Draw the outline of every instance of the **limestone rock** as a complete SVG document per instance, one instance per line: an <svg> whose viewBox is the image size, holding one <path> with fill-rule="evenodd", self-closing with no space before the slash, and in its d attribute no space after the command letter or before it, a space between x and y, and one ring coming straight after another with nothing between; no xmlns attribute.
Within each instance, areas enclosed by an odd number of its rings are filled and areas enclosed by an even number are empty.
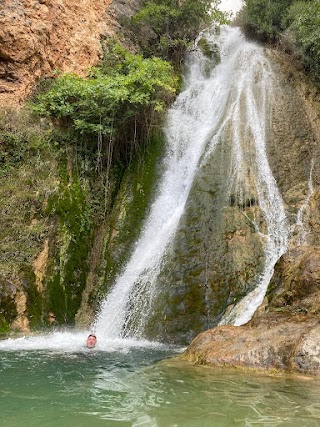
<svg viewBox="0 0 320 427"><path fill-rule="evenodd" d="M281 258L276 265L274 275L269 286L268 298L269 302L268 311L280 311L291 313L302 313L316 315L320 314L320 249L314 246L304 245L290 250L284 255Z"/></svg>
<svg viewBox="0 0 320 427"><path fill-rule="evenodd" d="M0 105L16 105L23 102L34 86L35 82L41 78L50 77L57 70L85 75L88 69L97 63L102 54L100 42L101 36L113 36L119 26L117 13L125 12L127 17L133 13L137 0L130 2L125 8L120 0L83 0L79 1L73 0L1 0L0 5Z"/></svg>
<svg viewBox="0 0 320 427"><path fill-rule="evenodd" d="M293 371L308 374L320 375L320 318L303 318L299 316L295 319L273 319L255 326L245 326L241 327L231 326L221 326L202 333L194 339L182 358L194 363L215 366L224 366Z"/></svg>
<svg viewBox="0 0 320 427"><path fill-rule="evenodd" d="M302 338L296 348L292 363L293 364L293 368L301 372L306 372L319 375L320 369L320 326L318 325L312 329L304 336Z"/></svg>

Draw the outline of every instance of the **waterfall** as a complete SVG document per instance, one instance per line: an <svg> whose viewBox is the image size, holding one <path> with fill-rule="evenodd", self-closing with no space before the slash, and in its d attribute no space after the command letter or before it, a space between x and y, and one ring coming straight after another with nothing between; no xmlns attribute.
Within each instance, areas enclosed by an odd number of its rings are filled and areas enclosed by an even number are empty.
<svg viewBox="0 0 320 427"><path fill-rule="evenodd" d="M219 46L221 61L208 72L210 61L197 50L191 53L187 62L188 72L185 78L184 89L168 113L165 131L167 142L167 150L163 165L164 172L158 187L156 196L140 237L136 243L130 259L104 301L94 326L98 334L107 338L132 336L139 337L143 336L144 324L150 313L157 290L156 283L167 251L178 228L197 171L207 162L228 129L232 128L232 159L230 167L227 199L235 195L242 201L254 192L264 216L267 230L259 231L265 241L265 267L255 291L243 300L232 312L229 321L239 325L248 320L262 300L275 263L286 248L288 236L285 215L280 195L268 164L265 149L266 129L273 91L273 76L271 68L260 47L245 40L239 28L223 27L220 36L206 34L208 41Z"/></svg>

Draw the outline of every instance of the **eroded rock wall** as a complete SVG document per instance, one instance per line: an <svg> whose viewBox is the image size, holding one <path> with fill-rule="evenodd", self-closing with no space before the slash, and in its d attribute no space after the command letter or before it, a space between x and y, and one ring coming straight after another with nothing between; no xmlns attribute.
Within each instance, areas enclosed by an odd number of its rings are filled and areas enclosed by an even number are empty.
<svg viewBox="0 0 320 427"><path fill-rule="evenodd" d="M47 210L50 197L62 190L63 186L59 172L66 167L71 182L66 184L67 193L71 188L70 199L74 198L73 184L77 177L72 176L73 153L67 153L63 160L57 158L59 152L51 146L46 147L50 132L42 122L35 125L21 107L42 79L55 76L56 71L76 73L83 76L87 74L89 68L97 64L102 55L101 38L118 37L128 48L135 49L128 37L123 22L135 13L139 6L139 0L38 0L0 0L0 180L1 184L0 199L1 210L0 309L0 332L7 332L11 329L25 332L40 325L62 323L67 319L67 311L75 311L78 305L71 302L81 297L80 277L74 256L79 255L84 272L89 264L88 281L96 281L95 273L103 252L103 235L96 238L89 256L78 244L76 252L69 248L69 240L63 237L58 223ZM65 265L71 262L70 269L77 275L66 285L66 278L59 276ZM62 254L62 268L56 268L55 259L59 259L59 250ZM64 306L67 294L71 294L69 307L65 310ZM78 199L74 206L82 209ZM69 206L69 221L73 215Z"/></svg>
<svg viewBox="0 0 320 427"><path fill-rule="evenodd" d="M277 102L274 104L268 148L269 162L285 203L291 231L290 241L288 250L277 263L264 301L248 324L240 327L230 326L216 327L197 336L183 357L191 362L219 366L228 366L263 369L278 369L320 376L320 350L319 345L320 335L320 226L320 95L317 89L295 65L291 58L278 51L268 51L278 78L279 85Z"/></svg>
<svg viewBox="0 0 320 427"><path fill-rule="evenodd" d="M117 0L79 0L0 0L0 106L11 104L16 106L22 103L30 93L39 79L52 76L55 71L70 72L85 75L88 69L99 61L102 54L100 40L102 36L112 36L121 30L120 20L122 15L129 16L133 14L138 4L138 0L129 1Z"/></svg>

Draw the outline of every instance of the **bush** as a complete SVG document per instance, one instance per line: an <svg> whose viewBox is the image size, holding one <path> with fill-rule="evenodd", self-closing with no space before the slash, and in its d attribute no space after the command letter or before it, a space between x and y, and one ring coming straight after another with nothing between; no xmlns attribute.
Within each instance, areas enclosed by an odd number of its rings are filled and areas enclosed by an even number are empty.
<svg viewBox="0 0 320 427"><path fill-rule="evenodd" d="M187 0L183 1L169 0L159 0L157 1L144 1L144 7L133 17L132 22L136 29L139 41L146 55L157 55L165 59L169 59L175 63L179 63L185 50L197 36L200 30L214 20L221 22L224 21L224 15L216 9L220 0ZM152 29L153 37L149 38L145 38L145 33L147 29Z"/></svg>
<svg viewBox="0 0 320 427"><path fill-rule="evenodd" d="M69 74L61 75L53 81L49 90L36 96L33 108L40 115L58 119L61 126L71 126L77 133L120 141L124 135L133 135L134 131L140 135L146 134L153 118L163 111L168 103L174 98L178 85L178 79L169 63L158 58L145 59L139 55L133 55L117 44L112 44L107 52L101 67L93 68L88 78L82 78L76 75Z"/></svg>
<svg viewBox="0 0 320 427"><path fill-rule="evenodd" d="M305 2L300 1L293 4L289 10L285 20L285 24L289 29L294 38L296 43L302 50L302 59L306 66L312 70L315 74L319 74L320 66L320 3L319 1Z"/></svg>
<svg viewBox="0 0 320 427"><path fill-rule="evenodd" d="M246 30L250 32L253 32L266 39L276 39L283 29L282 23L289 7L293 4L294 0L246 0L245 7L242 16L243 24Z"/></svg>

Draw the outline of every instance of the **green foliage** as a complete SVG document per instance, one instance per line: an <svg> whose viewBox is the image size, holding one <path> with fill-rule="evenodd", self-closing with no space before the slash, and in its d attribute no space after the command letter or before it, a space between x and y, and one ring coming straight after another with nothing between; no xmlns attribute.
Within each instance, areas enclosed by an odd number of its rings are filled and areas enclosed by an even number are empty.
<svg viewBox="0 0 320 427"><path fill-rule="evenodd" d="M42 303L41 296L36 286L36 280L33 271L33 262L43 247L44 240L48 234L50 226L46 220L44 212L48 195L54 190L56 179L56 154L51 129L33 118L27 109L16 110L4 109L0 111L0 203L2 208L1 213L0 238L0 330L9 330L12 322L16 316L17 312L14 298L18 289L22 290L26 296L27 314L31 327L38 326L42 323Z"/></svg>
<svg viewBox="0 0 320 427"><path fill-rule="evenodd" d="M210 59L216 60L217 62L220 61L220 57L219 50L218 46L213 44L209 43L205 37L203 37L198 41L197 45L200 49L202 51L203 55Z"/></svg>
<svg viewBox="0 0 320 427"><path fill-rule="evenodd" d="M265 39L275 41L281 39L284 46L288 46L291 51L302 60L306 67L317 77L319 76L320 66L320 4L319 0L306 0L302 1L292 0L246 0L245 6L241 16L242 24L246 30L261 36Z"/></svg>
<svg viewBox="0 0 320 427"><path fill-rule="evenodd" d="M5 173L12 167L16 167L21 161L25 161L26 159L38 154L47 147L48 142L51 137L51 130L39 127L38 120L34 122L27 111L22 111L18 113L12 110L2 110L0 113L0 175Z"/></svg>
<svg viewBox="0 0 320 427"><path fill-rule="evenodd" d="M279 35L282 29L282 25L283 19L294 0L246 0L242 18L243 24L247 29L252 30L260 36L272 39Z"/></svg>
<svg viewBox="0 0 320 427"><path fill-rule="evenodd" d="M48 196L55 188L56 160L55 146L51 138L51 131L34 122L27 112L22 110L18 112L8 110L0 112L0 149L0 203L2 207L0 233L0 274L8 280L15 276L21 277L22 268L25 263L32 263L36 255L43 248L43 242L49 228L44 217L44 206Z"/></svg>
<svg viewBox="0 0 320 427"><path fill-rule="evenodd" d="M10 289L10 284L5 282L1 276L0 278L0 334L4 334L10 331L10 325L17 315L16 307L13 296L9 294L8 290Z"/></svg>
<svg viewBox="0 0 320 427"><path fill-rule="evenodd" d="M298 1L292 5L286 17L285 24L293 34L297 45L302 48L303 56L302 58L306 65L312 69L315 73L319 73L320 67L320 3L319 1L304 2Z"/></svg>
<svg viewBox="0 0 320 427"><path fill-rule="evenodd" d="M51 261L51 274L48 275L46 286L46 310L54 313L58 323L73 323L75 314L79 308L81 301L82 292L85 286L88 270L87 262L91 239L91 226L90 209L88 205L87 195L79 179L75 176L71 182L61 182L59 191L52 196L48 204L48 213L55 216L59 219L60 228L59 233L60 247Z"/></svg>
<svg viewBox="0 0 320 427"><path fill-rule="evenodd" d="M99 135L110 138L121 139L121 133L135 121L142 123L154 112L161 112L172 98L176 92L178 80L174 73L170 64L158 58L143 59L141 55L133 55L118 45L111 45L109 56L104 61L101 67L92 69L90 76L86 79L75 75L65 74L53 81L50 90L37 96L33 109L41 115L57 118L63 123L70 125L79 133L90 135Z"/></svg>
<svg viewBox="0 0 320 427"><path fill-rule="evenodd" d="M42 309L42 296L37 288L36 283L36 279L34 271L32 265L25 263L21 267L21 276L23 288L25 293L27 297L27 303L26 301L27 309L27 316L29 321L29 325L33 330L43 324Z"/></svg>
<svg viewBox="0 0 320 427"><path fill-rule="evenodd" d="M158 1L146 0L143 7L133 18L132 22L135 27L140 44L147 55L157 55L175 62L179 62L185 50L196 37L201 29L208 25L211 21L224 22L225 18L223 14L216 9L221 0L186 0L182 1L176 0L156 0ZM155 36L147 39L145 35L150 28Z"/></svg>

